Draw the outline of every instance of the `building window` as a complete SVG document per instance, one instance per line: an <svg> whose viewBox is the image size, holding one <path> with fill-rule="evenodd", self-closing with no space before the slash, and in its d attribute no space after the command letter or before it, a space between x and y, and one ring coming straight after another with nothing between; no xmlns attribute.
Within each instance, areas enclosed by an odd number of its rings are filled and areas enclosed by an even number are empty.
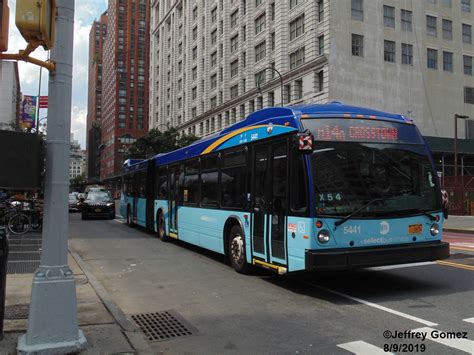
<svg viewBox="0 0 474 355"><path fill-rule="evenodd" d="M216 7L212 9L211 12L211 23L215 23L217 20L217 7Z"/></svg>
<svg viewBox="0 0 474 355"><path fill-rule="evenodd" d="M217 51L216 51L211 54L210 63L211 68L217 65ZM194 79L194 74L193 77Z"/></svg>
<svg viewBox="0 0 474 355"><path fill-rule="evenodd" d="M471 44L472 42L472 26L468 24L462 24L462 33L463 43L466 43Z"/></svg>
<svg viewBox="0 0 474 355"><path fill-rule="evenodd" d="M238 60L234 60L230 65L230 74L231 78L232 78L238 75Z"/></svg>
<svg viewBox="0 0 474 355"><path fill-rule="evenodd" d="M274 2L270 4L270 20L273 21L275 20L275 4Z"/></svg>
<svg viewBox="0 0 474 355"><path fill-rule="evenodd" d="M402 30L408 32L412 32L412 11L402 9L401 12L401 26Z"/></svg>
<svg viewBox="0 0 474 355"><path fill-rule="evenodd" d="M192 58L193 60L197 59L197 46L193 48L192 51Z"/></svg>
<svg viewBox="0 0 474 355"><path fill-rule="evenodd" d="M443 19L442 22L442 29L443 33L442 35L444 40L451 40L453 39L452 28L452 21L450 20Z"/></svg>
<svg viewBox="0 0 474 355"><path fill-rule="evenodd" d="M453 72L453 53L449 52L443 52L443 70L449 72Z"/></svg>
<svg viewBox="0 0 474 355"><path fill-rule="evenodd" d="M263 41L255 47L255 62L257 62L265 58L266 54L266 41Z"/></svg>
<svg viewBox="0 0 474 355"><path fill-rule="evenodd" d="M320 22L324 20L324 0L318 0L318 21Z"/></svg>
<svg viewBox="0 0 474 355"><path fill-rule="evenodd" d="M231 28L235 27L237 25L238 19L238 10L237 10L233 12L230 17L230 22Z"/></svg>
<svg viewBox="0 0 474 355"><path fill-rule="evenodd" d="M461 8L463 12L471 12L471 0L461 0Z"/></svg>
<svg viewBox="0 0 474 355"><path fill-rule="evenodd" d="M434 49L428 48L427 51L427 67L430 69L437 69L438 65L438 51Z"/></svg>
<svg viewBox="0 0 474 355"><path fill-rule="evenodd" d="M197 26L195 26L192 31L192 39L194 40L198 39L197 38L198 31Z"/></svg>
<svg viewBox="0 0 474 355"><path fill-rule="evenodd" d="M255 7L257 7L262 4L262 0L255 0Z"/></svg>
<svg viewBox="0 0 474 355"><path fill-rule="evenodd" d="M217 86L217 74L213 74L212 76L211 74L210 81L210 87L211 89L215 89Z"/></svg>
<svg viewBox="0 0 474 355"><path fill-rule="evenodd" d="M390 62L394 63L395 61L395 42L393 41L384 40L384 59L386 62Z"/></svg>
<svg viewBox="0 0 474 355"><path fill-rule="evenodd" d="M452 6L451 0L442 0L442 5L445 7L451 8Z"/></svg>
<svg viewBox="0 0 474 355"><path fill-rule="evenodd" d="M231 53L232 53L238 49L238 35L235 35L235 36L231 38L230 42L231 48Z"/></svg>
<svg viewBox="0 0 474 355"><path fill-rule="evenodd" d="M413 46L410 44L408 44L402 43L402 64L409 65L413 65Z"/></svg>
<svg viewBox="0 0 474 355"><path fill-rule="evenodd" d="M284 94L283 92L284 99L284 103L289 103L291 100L291 85L289 84L284 86Z"/></svg>
<svg viewBox="0 0 474 355"><path fill-rule="evenodd" d="M274 51L275 49L275 32L273 32L270 34L271 50Z"/></svg>
<svg viewBox="0 0 474 355"><path fill-rule="evenodd" d="M196 100L197 98L197 87L193 87L192 90L192 100Z"/></svg>
<svg viewBox="0 0 474 355"><path fill-rule="evenodd" d="M318 53L319 55L323 55L324 53L324 35L322 35L318 37L318 47L319 45Z"/></svg>
<svg viewBox="0 0 474 355"><path fill-rule="evenodd" d="M299 100L303 98L303 80L301 79L295 81L295 100Z"/></svg>
<svg viewBox="0 0 474 355"><path fill-rule="evenodd" d="M384 22L384 26L386 27L390 27L395 28L395 8L393 7L384 5L383 8Z"/></svg>
<svg viewBox="0 0 474 355"><path fill-rule="evenodd" d="M250 100L249 103L249 113L253 113L255 110L255 104L254 100Z"/></svg>
<svg viewBox="0 0 474 355"><path fill-rule="evenodd" d="M197 19L198 15L198 10L197 6L193 9L192 14L192 16L194 21Z"/></svg>
<svg viewBox="0 0 474 355"><path fill-rule="evenodd" d="M437 17L426 15L426 23L427 35L436 37L437 35Z"/></svg>
<svg viewBox="0 0 474 355"><path fill-rule="evenodd" d="M464 74L469 75L473 75L473 58L472 56L464 55L463 58L464 70Z"/></svg>
<svg viewBox="0 0 474 355"><path fill-rule="evenodd" d="M215 96L211 98L210 101L210 105L211 109L217 107L217 97Z"/></svg>
<svg viewBox="0 0 474 355"><path fill-rule="evenodd" d="M255 86L258 88L264 83L266 82L266 70L263 70L255 74Z"/></svg>
<svg viewBox="0 0 474 355"><path fill-rule="evenodd" d="M360 35L354 34L352 34L352 55L355 56L363 57L364 56L363 45L363 41L364 37Z"/></svg>
<svg viewBox="0 0 474 355"><path fill-rule="evenodd" d="M363 0L351 0L351 15L353 20L363 21L364 17L363 6Z"/></svg>
<svg viewBox="0 0 474 355"><path fill-rule="evenodd" d="M303 2L303 0L290 0L290 9L292 9L296 6Z"/></svg>
<svg viewBox="0 0 474 355"><path fill-rule="evenodd" d="M321 70L316 74L316 91L318 92L322 92L324 89L324 72L325 71Z"/></svg>
<svg viewBox="0 0 474 355"><path fill-rule="evenodd" d="M244 26L246 25L242 26L242 39L244 43L246 40L246 26Z"/></svg>
<svg viewBox="0 0 474 355"><path fill-rule="evenodd" d="M305 47L303 47L290 54L290 69L293 69L305 63Z"/></svg>
<svg viewBox="0 0 474 355"><path fill-rule="evenodd" d="M245 68L246 66L246 52L242 52L242 56L241 54L242 60L242 67Z"/></svg>
<svg viewBox="0 0 474 355"><path fill-rule="evenodd" d="M298 17L289 24L290 32L290 41L300 36L304 33L304 14Z"/></svg>
<svg viewBox="0 0 474 355"><path fill-rule="evenodd" d="M238 84L235 85L230 88L230 95L231 99L236 98L238 95Z"/></svg>
<svg viewBox="0 0 474 355"><path fill-rule="evenodd" d="M264 12L263 14L256 18L255 21L255 34L258 34L264 30L266 25L266 15Z"/></svg>
<svg viewBox="0 0 474 355"><path fill-rule="evenodd" d="M216 29L212 31L211 36L211 45L215 45L217 42L217 29Z"/></svg>
<svg viewBox="0 0 474 355"><path fill-rule="evenodd" d="M275 106L275 93L272 91L268 93L268 106L271 107Z"/></svg>
<svg viewBox="0 0 474 355"><path fill-rule="evenodd" d="M474 88L472 87L464 87L464 89L465 103L472 104L474 104Z"/></svg>

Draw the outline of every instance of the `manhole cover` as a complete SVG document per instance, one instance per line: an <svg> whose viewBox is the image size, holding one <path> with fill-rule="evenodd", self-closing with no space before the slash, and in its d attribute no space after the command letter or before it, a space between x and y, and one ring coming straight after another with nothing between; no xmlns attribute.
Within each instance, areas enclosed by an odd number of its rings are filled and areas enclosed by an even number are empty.
<svg viewBox="0 0 474 355"><path fill-rule="evenodd" d="M27 262L11 262L9 261L7 265L7 274L23 274L34 273L38 268L40 264L40 262L39 261Z"/></svg>
<svg viewBox="0 0 474 355"><path fill-rule="evenodd" d="M39 261L40 259L40 253L38 252L34 253L28 252L11 252L13 253L9 253L8 258L9 261Z"/></svg>
<svg viewBox="0 0 474 355"><path fill-rule="evenodd" d="M29 304L17 304L19 305L14 305L6 306L5 309L5 319L26 319L28 318L29 308Z"/></svg>
<svg viewBox="0 0 474 355"><path fill-rule="evenodd" d="M175 311L162 311L164 312L148 313L133 315L131 317L141 329L149 341L155 342L158 341L163 341L179 337L185 337L193 335L197 333L197 330L187 322Z"/></svg>

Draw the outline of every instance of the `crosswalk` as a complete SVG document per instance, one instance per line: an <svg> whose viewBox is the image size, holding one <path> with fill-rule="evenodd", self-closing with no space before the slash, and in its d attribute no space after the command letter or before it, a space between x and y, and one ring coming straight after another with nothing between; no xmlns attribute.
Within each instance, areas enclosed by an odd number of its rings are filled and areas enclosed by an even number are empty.
<svg viewBox="0 0 474 355"><path fill-rule="evenodd" d="M472 339L464 338L464 334L462 332L458 332L457 336L453 336L453 332L446 332L442 330L430 327L423 327L411 330L412 333L421 333L426 334L426 339L420 343L426 344L426 349L429 349L430 342L447 347L446 352L456 350L469 354L474 354L474 342ZM376 355L389 354L389 352L384 351L384 349L377 346L361 340L358 340L336 345L337 347L345 350L353 354L360 355ZM474 317L463 319L464 322L470 323L474 323ZM400 341L397 343L410 343L409 339ZM468 333L466 337L470 337Z"/></svg>

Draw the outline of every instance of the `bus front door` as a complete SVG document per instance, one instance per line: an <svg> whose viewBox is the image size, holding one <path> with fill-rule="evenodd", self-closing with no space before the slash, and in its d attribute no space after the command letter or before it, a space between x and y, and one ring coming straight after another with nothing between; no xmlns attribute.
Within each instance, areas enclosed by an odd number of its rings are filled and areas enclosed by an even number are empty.
<svg viewBox="0 0 474 355"><path fill-rule="evenodd" d="M268 145L255 147L253 158L254 183L253 188L253 222L252 245L253 255L260 260L278 266L287 266L286 249L286 216L288 169L287 148L287 141L282 141L269 146Z"/></svg>
<svg viewBox="0 0 474 355"><path fill-rule="evenodd" d="M177 223L178 223L177 217L178 213L178 206L179 186L178 181L179 183L179 171L178 166L175 166L170 169L170 183L169 196L170 194L169 201L169 215L168 213L169 219L169 236L177 239L178 231L178 227Z"/></svg>

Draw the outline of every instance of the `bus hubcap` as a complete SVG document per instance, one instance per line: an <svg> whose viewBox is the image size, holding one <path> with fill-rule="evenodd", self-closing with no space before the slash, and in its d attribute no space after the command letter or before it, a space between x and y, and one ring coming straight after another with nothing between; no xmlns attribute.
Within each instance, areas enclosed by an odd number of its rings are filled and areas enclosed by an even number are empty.
<svg viewBox="0 0 474 355"><path fill-rule="evenodd" d="M240 235L236 235L233 239L231 245L231 253L233 261L238 264L242 264L244 255L243 250L243 240L241 236Z"/></svg>

